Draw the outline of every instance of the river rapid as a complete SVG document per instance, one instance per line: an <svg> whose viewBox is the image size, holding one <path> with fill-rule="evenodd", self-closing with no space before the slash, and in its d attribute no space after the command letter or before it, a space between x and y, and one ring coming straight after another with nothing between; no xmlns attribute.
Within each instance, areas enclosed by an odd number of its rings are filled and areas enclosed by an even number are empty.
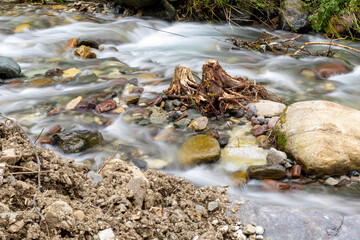
<svg viewBox="0 0 360 240"><path fill-rule="evenodd" d="M241 50L232 50L225 34L245 40L255 40L264 29L249 27L240 28L226 24L220 25L212 25L201 23L170 23L155 19L128 17L120 17L111 14L86 16L81 14L54 10L49 7L22 5L0 5L0 56L12 57L21 67L25 77L20 79L25 83L13 85L6 84L0 85L0 112L19 121L34 139L41 133L42 129L48 129L58 123L64 128L75 128L98 129L104 135L105 143L104 147L88 150L78 154L65 154L55 146L45 145L67 158L73 158L77 161L89 162L94 169L98 168L105 158L113 154L118 144L122 145L116 157L123 158L123 152L127 152L131 155L141 155L151 167L166 166L163 171L184 177L199 186L208 185L232 185L231 181L219 165L201 166L186 170L181 170L176 167L176 152L179 145L161 141L154 141L151 127L137 125L124 119L124 114L80 114L70 111L52 116L47 116L48 109L63 107L72 99L81 96L86 98L114 90L115 86L109 79L123 77L128 79L136 78L144 91L140 98L151 98L156 96L169 86L176 65L188 67L201 79L201 67L206 60L215 58L231 76L246 76L250 80L264 85L290 103L303 100L322 99L336 102L360 110L360 55L355 53L334 48L335 54L331 61L341 62L351 69L350 73L333 76L325 80L314 79L300 72L304 69L314 69L319 65L329 61L329 58L309 56L300 58ZM360 214L360 203L358 197L333 194L326 189L321 188L285 193L263 192L258 181L252 180L247 186L240 189L233 187L229 188L230 193L237 194L270 204L300 206L339 211L346 215ZM76 68L80 70L92 69L100 79L96 81L76 85L62 82L33 86L30 81L38 78L51 68L69 69ZM98 58L90 60L82 60L63 48L66 42L72 38L96 39L104 47L103 51L93 50ZM297 40L301 43L310 42L330 42L320 35L304 35ZM30 27L18 32L13 31L22 24L29 24ZM349 46L360 50L360 42L347 42ZM329 47L314 46L308 49L323 51ZM103 121L108 117L114 122L108 126L104 126ZM179 133L175 137L183 140L189 133ZM157 132L166 131L167 126L157 126ZM276 31L271 34L278 35L286 32Z"/></svg>

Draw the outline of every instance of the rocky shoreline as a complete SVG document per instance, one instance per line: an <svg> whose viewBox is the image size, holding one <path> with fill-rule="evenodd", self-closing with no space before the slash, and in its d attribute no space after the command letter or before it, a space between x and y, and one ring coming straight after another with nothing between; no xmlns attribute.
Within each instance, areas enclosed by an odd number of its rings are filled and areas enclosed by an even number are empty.
<svg viewBox="0 0 360 240"><path fill-rule="evenodd" d="M106 159L104 164L98 172L92 172L84 163L77 163L72 159L61 159L51 151L37 148L41 168L40 191L36 194L38 170L35 153L25 135L21 133L19 128L11 122L0 123L0 131L2 151L0 159L0 182L2 190L0 194L0 239L96 239L104 240L117 239L222 239L263 239L264 229L254 224L245 224L239 219L234 217L235 209L230 209L231 205L226 196L226 187L216 186L197 188L183 179L169 176L161 172L150 170L143 172L129 164L119 159ZM39 214L35 211L32 199L35 194Z"/></svg>

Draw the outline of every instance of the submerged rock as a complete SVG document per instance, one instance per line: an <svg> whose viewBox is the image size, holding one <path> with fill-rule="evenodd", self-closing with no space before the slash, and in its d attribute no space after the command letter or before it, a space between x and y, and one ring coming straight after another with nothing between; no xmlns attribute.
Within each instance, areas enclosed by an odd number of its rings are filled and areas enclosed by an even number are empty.
<svg viewBox="0 0 360 240"><path fill-rule="evenodd" d="M349 72L345 66L338 62L329 62L319 65L316 69L317 73L320 77L324 78L328 78L334 75L343 74L348 73Z"/></svg>
<svg viewBox="0 0 360 240"><path fill-rule="evenodd" d="M20 75L21 71L21 69L19 65L14 61L10 58L6 57L0 57L0 79L7 79L17 77Z"/></svg>
<svg viewBox="0 0 360 240"><path fill-rule="evenodd" d="M86 69L76 74L71 80L71 82L87 82L85 83L96 81L98 78L95 73L88 69Z"/></svg>
<svg viewBox="0 0 360 240"><path fill-rule="evenodd" d="M307 101L295 103L289 106L278 121L274 128L274 132L280 149L284 149L286 153L293 157L303 168L309 174L313 174L318 176L327 175L338 175L345 174L353 170L360 170L360 131L357 127L360 123L360 111L342 106L335 103L324 101Z"/></svg>
<svg viewBox="0 0 360 240"><path fill-rule="evenodd" d="M256 141L256 138L250 134L250 123L233 129L230 133L230 138L228 143L222 152L221 157L221 163L229 170L234 171L242 169L246 169L247 166L252 165L262 165L266 164L267 151L259 147Z"/></svg>
<svg viewBox="0 0 360 240"><path fill-rule="evenodd" d="M54 143L55 144L61 148L66 153L75 153L83 151L89 148L91 148L102 144L103 142L103 138L102 134L98 131L97 130L93 131L87 130L77 130L73 131L66 131L53 135L51 139Z"/></svg>
<svg viewBox="0 0 360 240"><path fill-rule="evenodd" d="M285 171L285 167L284 167L280 165L265 165L261 166L249 166L247 170L247 172L250 178L257 179L261 179L259 180L266 179L280 179L285 177L286 176Z"/></svg>
<svg viewBox="0 0 360 240"><path fill-rule="evenodd" d="M203 163L209 163L214 162L219 159L220 155L220 146L218 142L214 137L207 135L200 134L195 136L189 137L185 142L180 148L178 153L178 157L179 163L182 166L195 165Z"/></svg>

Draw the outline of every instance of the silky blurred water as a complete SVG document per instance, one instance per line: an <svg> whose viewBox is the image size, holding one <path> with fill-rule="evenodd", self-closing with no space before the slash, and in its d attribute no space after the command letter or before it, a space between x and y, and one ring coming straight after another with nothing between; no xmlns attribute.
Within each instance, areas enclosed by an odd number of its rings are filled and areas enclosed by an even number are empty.
<svg viewBox="0 0 360 240"><path fill-rule="evenodd" d="M175 66L179 65L191 68L195 75L201 76L201 67L206 60L216 58L226 71L233 76L245 76L249 79L263 84L289 102L314 99L324 99L340 103L360 110L360 54L333 48L337 52L332 59L311 56L298 58L241 50L231 50L226 34L246 40L255 40L264 29L247 27L237 28L227 25L212 25L200 23L170 23L159 20L129 17L119 18L109 15L99 15L95 17L84 16L76 13L61 13L41 8L35 9L25 5L5 12L0 17L0 56L11 57L19 63L26 77L25 82L36 78L51 68L69 69L75 67L81 70L86 69L99 70L98 76L105 79L115 77L105 70L118 60L126 70L122 76L129 78L136 77L144 90L142 97L151 97L168 87ZM178 146L159 141L154 141L150 129L125 121L121 115L115 118L113 124L107 127L94 126L94 117L90 114L63 113L49 117L47 111L49 106L64 106L73 98L81 95L85 98L113 89L112 81L98 80L100 81L75 85L61 83L35 88L28 85L11 86L7 85L0 85L0 112L17 119L35 139L42 129L59 123L63 128L95 128L100 130L104 136L106 143L104 147L86 151L78 154L65 154L55 147L49 146L67 158L74 158L78 161L92 160L97 166L110 155L119 143L134 148L149 156L149 160L161 159L170 163L176 161L176 151ZM257 200L273 204L313 207L336 210L348 214L360 213L359 199L324 193L295 192L291 193L268 193L261 190L257 181L251 181L245 189L230 188L229 192L243 195ZM217 165L210 167L201 166L188 170L180 170L176 168L167 168L167 172L185 177L198 185L220 184L231 185L230 180ZM71 38L87 38L97 40L105 47L104 51L93 50L97 56L97 60L82 60L73 56L72 52L63 50L65 43ZM314 69L319 65L330 61L342 63L352 70L347 74L333 76L327 80L319 79L309 79L300 73L303 68ZM319 35L302 35L298 43L304 43L309 41L330 42ZM25 23L30 25L30 29L14 33L16 27ZM322 86L329 83L336 89L331 92L324 90ZM360 43L346 43L346 45L359 49ZM311 46L312 50L326 50L327 47ZM277 31L271 34L279 35L285 32ZM116 52L110 47L116 47Z"/></svg>

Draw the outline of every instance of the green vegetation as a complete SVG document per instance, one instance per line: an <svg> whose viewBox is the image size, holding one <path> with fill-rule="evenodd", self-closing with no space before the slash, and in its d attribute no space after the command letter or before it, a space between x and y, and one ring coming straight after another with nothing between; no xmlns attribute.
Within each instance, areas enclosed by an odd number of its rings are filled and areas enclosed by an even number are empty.
<svg viewBox="0 0 360 240"><path fill-rule="evenodd" d="M350 35L351 38L354 39L354 34L360 34L360 27L359 23L360 15L360 0L304 0L304 5L308 8L310 13L309 20L311 21L313 30L319 32L323 31L338 38L343 34Z"/></svg>

